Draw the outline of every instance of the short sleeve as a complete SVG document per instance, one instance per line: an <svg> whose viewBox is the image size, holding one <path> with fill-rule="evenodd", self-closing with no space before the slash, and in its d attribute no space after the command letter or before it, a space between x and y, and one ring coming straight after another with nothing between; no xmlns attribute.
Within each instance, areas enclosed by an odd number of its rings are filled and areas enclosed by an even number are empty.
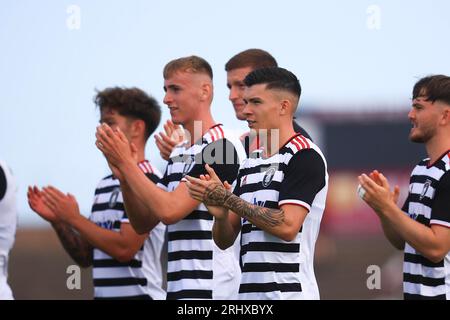
<svg viewBox="0 0 450 320"><path fill-rule="evenodd" d="M228 139L221 139L209 144L196 156L195 163L191 170L189 171L188 175L198 178L201 174L206 174L205 164L209 164L216 173L222 182L226 181L231 184L235 181L240 163L237 151L233 144Z"/></svg>
<svg viewBox="0 0 450 320"><path fill-rule="evenodd" d="M447 171L441 178L434 197L433 202L431 215L430 224L435 224L445 226L450 228L450 175L450 171Z"/></svg>
<svg viewBox="0 0 450 320"><path fill-rule="evenodd" d="M295 204L303 207L310 211L312 203L318 192L325 186L326 180L326 171L325 164L321 156L314 149L307 149L296 153L289 162L280 188L279 199L279 206L286 204Z"/></svg>

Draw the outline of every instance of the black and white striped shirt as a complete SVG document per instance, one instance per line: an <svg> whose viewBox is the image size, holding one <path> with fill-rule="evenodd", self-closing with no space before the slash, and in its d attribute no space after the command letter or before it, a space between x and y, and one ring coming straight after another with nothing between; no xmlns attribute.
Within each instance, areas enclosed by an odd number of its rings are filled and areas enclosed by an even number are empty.
<svg viewBox="0 0 450 320"><path fill-rule="evenodd" d="M226 250L220 250L215 244L212 238L213 217L201 203L194 211L176 223L168 226L168 259L167 282L167 299L236 299L240 273L238 261L231 247ZM209 129L198 142L190 146L187 141L174 148L170 157L164 177L158 187L170 192L175 190L186 174L197 177L206 172L204 167L205 163L210 164L222 181L226 180L231 183L235 180L239 166L239 159L245 159L245 152L239 140L225 133L223 127L219 124Z"/></svg>
<svg viewBox="0 0 450 320"><path fill-rule="evenodd" d="M144 244L131 261L124 263L118 261L101 250L94 248L93 263L94 298L99 299L165 299L166 295L162 287L163 276L160 259L164 241L166 227L160 222L150 233ZM96 189L90 220L102 228L119 232L122 223L130 223L124 209L123 200L119 180L110 175L101 180ZM139 166L151 181L157 184L161 176L158 170L147 161L139 162Z"/></svg>
<svg viewBox="0 0 450 320"><path fill-rule="evenodd" d="M261 149L253 152L250 158L246 159L240 168L235 187L233 192L246 201L258 206L275 209L285 204L300 205L309 211L299 232L295 239L289 242L274 236L260 229L245 219L241 219L242 226L241 233L241 251L242 277L239 293L239 299L263 300L274 299L319 299L319 293L313 268L314 249L324 208L328 186L328 178L326 161L320 149L308 139L297 133L273 156L264 159Z"/></svg>
<svg viewBox="0 0 450 320"><path fill-rule="evenodd" d="M411 174L409 194L402 209L405 212L413 219L422 224L428 227L434 224L450 228L450 152L448 152L433 164L429 165L429 159L422 160L414 169ZM435 263L429 260L417 251L409 244L405 242L403 271L404 283L403 281L405 299L445 299L450 300L450 253L448 253L442 261Z"/></svg>

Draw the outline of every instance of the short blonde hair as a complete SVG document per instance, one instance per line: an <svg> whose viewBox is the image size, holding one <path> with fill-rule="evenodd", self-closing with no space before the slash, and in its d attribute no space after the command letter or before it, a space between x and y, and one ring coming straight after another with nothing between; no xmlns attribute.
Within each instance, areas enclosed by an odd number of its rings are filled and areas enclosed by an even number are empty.
<svg viewBox="0 0 450 320"><path fill-rule="evenodd" d="M166 64L164 68L163 73L164 79L166 79L173 75L174 73L179 71L188 72L196 74L204 74L209 76L213 80L213 74L212 69L209 63L204 59L200 57L192 55L193 56L184 57L173 60Z"/></svg>

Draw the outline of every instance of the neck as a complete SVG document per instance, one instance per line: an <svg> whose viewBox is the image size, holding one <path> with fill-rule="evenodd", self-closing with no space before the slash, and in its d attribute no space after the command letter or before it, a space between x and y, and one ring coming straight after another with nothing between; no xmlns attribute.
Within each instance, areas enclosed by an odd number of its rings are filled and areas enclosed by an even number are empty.
<svg viewBox="0 0 450 320"><path fill-rule="evenodd" d="M293 128L292 122L290 122L289 125L283 125L278 129L267 130L267 139L262 139L261 143L265 150L265 154L269 157L277 153L283 145L285 145L287 141L295 135L295 132Z"/></svg>
<svg viewBox="0 0 450 320"><path fill-rule="evenodd" d="M134 144L136 145L137 149L137 161L138 163L144 160L145 160L145 143L139 143L135 141Z"/></svg>
<svg viewBox="0 0 450 320"><path fill-rule="evenodd" d="M450 150L450 136L447 132L446 134L437 134L433 136L430 140L426 142L425 146L427 151L428 156L430 159L429 164L433 163L437 160L446 152Z"/></svg>
<svg viewBox="0 0 450 320"><path fill-rule="evenodd" d="M203 136L210 128L216 124L209 110L199 118L195 120L188 122L183 125L184 129L188 131L190 135L190 142L191 146L193 144Z"/></svg>

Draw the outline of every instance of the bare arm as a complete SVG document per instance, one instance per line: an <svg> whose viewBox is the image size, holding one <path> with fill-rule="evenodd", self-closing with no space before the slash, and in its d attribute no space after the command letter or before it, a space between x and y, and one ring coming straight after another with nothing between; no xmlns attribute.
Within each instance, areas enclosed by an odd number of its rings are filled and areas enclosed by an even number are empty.
<svg viewBox="0 0 450 320"><path fill-rule="evenodd" d="M221 208L225 210L225 214L222 219L215 217L213 227L213 238L216 244L220 249L224 250L228 248L233 245L240 231L241 226L240 217L235 214L227 209ZM210 208L212 207L208 207L209 212L214 212ZM220 208L219 206L214 208Z"/></svg>
<svg viewBox="0 0 450 320"><path fill-rule="evenodd" d="M403 238L393 229L388 220L385 219L380 217L380 219L383 231L386 237L393 246L399 250L403 250L405 245L405 242Z"/></svg>
<svg viewBox="0 0 450 320"><path fill-rule="evenodd" d="M92 265L93 261L93 247L74 230L68 225L62 222L52 223L52 226L56 232L61 243L66 251L76 263L82 267L88 267Z"/></svg>
<svg viewBox="0 0 450 320"><path fill-rule="evenodd" d="M228 248L233 245L239 233L241 228L241 224L240 217L226 208L219 206L206 206L210 214L214 215L214 222L212 231L214 240L217 246L223 250ZM191 194L191 189L193 189L192 183L190 177L186 177L189 179L187 183L188 189L191 196L195 197L195 192ZM209 175L201 175L199 179L207 181L211 179ZM227 190L231 191L232 187L225 180L224 186Z"/></svg>
<svg viewBox="0 0 450 320"><path fill-rule="evenodd" d="M97 146L103 153L109 162L121 172L120 179L121 185L125 190L128 204L133 198L141 202L144 206L137 207L128 213L129 218L139 233L148 231L148 225L152 225L155 219L161 221L166 224L172 224L177 222L193 211L200 203L189 196L186 186L182 182L173 192L167 192L161 189L148 179L145 175L136 165L131 154L130 147L127 139L121 131L113 132L107 125L103 124L97 130ZM138 223L149 219L153 222L147 223L143 226Z"/></svg>
<svg viewBox="0 0 450 320"><path fill-rule="evenodd" d="M175 146L184 140L184 131L179 125L175 125L171 120L167 120L166 124L164 126L165 133L161 132L157 136L157 134L154 135L155 139L156 146L157 146L160 152L161 157L165 160L169 160L170 155Z"/></svg>
<svg viewBox="0 0 450 320"><path fill-rule="evenodd" d="M44 201L44 194L38 187L34 186L33 187L29 186L27 195L29 204L32 210L44 219L50 223L56 232L65 250L72 258L76 263L83 267L89 267L92 263L93 250L92 246L67 224L61 221L61 219L50 208Z"/></svg>
<svg viewBox="0 0 450 320"><path fill-rule="evenodd" d="M206 205L213 206L219 206L229 210L241 217L245 218L259 228L269 233L286 241L292 241L298 233L308 212L305 208L299 206L286 204L279 209L272 209L253 205L231 193L220 181L213 169L206 165L206 169L211 177L211 181L207 181L190 177L188 179L191 184L190 189L191 196L197 199L201 199Z"/></svg>
<svg viewBox="0 0 450 320"><path fill-rule="evenodd" d="M393 233L397 235L397 238L403 239L428 259L433 262L440 262L450 250L450 229L446 227L438 225L434 225L428 227L408 217L396 204L393 200L389 185L387 179L379 173L381 185L377 184L374 180L364 174L359 177L360 184L366 191L362 199L371 206L378 215L391 229Z"/></svg>
<svg viewBox="0 0 450 320"><path fill-rule="evenodd" d="M137 197L133 191L124 179L121 183L121 187L125 210L129 218L131 224L136 231L140 234L146 234L154 228L159 222L158 217L148 214L148 209L146 205Z"/></svg>
<svg viewBox="0 0 450 320"><path fill-rule="evenodd" d="M138 235L128 223L122 223L120 231L118 232L100 227L80 214L76 200L72 195L65 195L57 189L52 187L44 188L44 201L48 207L52 209L61 221L75 229L83 240L89 243L94 247L104 252L121 262L126 262L132 259L143 244L148 235L142 235Z"/></svg>

